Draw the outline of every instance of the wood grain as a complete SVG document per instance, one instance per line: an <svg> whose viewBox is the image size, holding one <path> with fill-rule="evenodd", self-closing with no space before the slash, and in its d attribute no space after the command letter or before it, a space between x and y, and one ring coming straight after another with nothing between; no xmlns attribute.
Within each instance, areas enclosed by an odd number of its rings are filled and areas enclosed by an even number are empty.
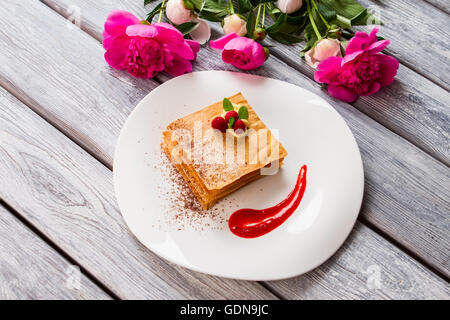
<svg viewBox="0 0 450 320"><path fill-rule="evenodd" d="M104 63L103 51L100 43L65 20L42 4L33 0L26 3L14 0L2 4L0 27L3 31L0 34L1 42L9 44L2 47L0 59L3 68L0 81L8 89L15 92L21 100L32 106L45 105L45 108L38 108L34 110L43 116L85 148L92 151L103 163L111 163L115 140L110 140L111 132L116 138L127 116L133 108L145 95L160 83L153 80L137 80L124 73L113 70ZM32 23L22 23L20 16L33 19ZM111 105L121 106L112 112ZM36 96L31 95L26 92L35 92ZM69 81L72 84L68 87L65 81ZM102 126L97 123L101 118ZM27 83L20 83L23 79ZM14 32L11 28L16 28Z"/></svg>
<svg viewBox="0 0 450 320"><path fill-rule="evenodd" d="M397 248L372 232L368 228L358 224L341 249L318 270L300 277L283 281L267 282L266 285L274 290L283 298L308 299L403 299L407 297L411 299L450 299L450 285L444 281L437 281L435 275L430 275L430 271L422 265L409 259L407 255ZM327 295L318 296L313 288L322 287ZM365 281L365 285L356 285L361 281Z"/></svg>
<svg viewBox="0 0 450 320"><path fill-rule="evenodd" d="M37 228L119 297L129 299L180 299L184 298L203 299L271 299L276 297L256 282L235 281L196 273L171 264L156 256L135 240L123 221L115 202L112 180L112 172L25 106L9 96L4 90L0 90L0 175L6 183L0 184L0 197L18 211L30 223Z"/></svg>
<svg viewBox="0 0 450 320"><path fill-rule="evenodd" d="M450 2L447 0L424 0L427 2L431 4L440 9L448 14L450 14Z"/></svg>
<svg viewBox="0 0 450 320"><path fill-rule="evenodd" d="M71 264L56 251L30 230L11 213L7 209L0 205L0 296L0 300L33 299L110 299L110 297L83 274L79 272L79 267Z"/></svg>
<svg viewBox="0 0 450 320"><path fill-rule="evenodd" d="M253 73L283 80L306 88L318 94L331 103L346 120L355 135L360 147L364 163L366 179L366 189L365 200L361 213L368 222L380 229L446 275L450 275L449 260L449 247L450 247L448 214L449 210L449 173L448 168L403 139L349 105L332 99L310 78L290 68L277 58L272 57L267 63ZM82 0L77 3L81 6L82 16L89 21L102 21L114 6L143 14L141 5L133 1L128 3L109 1L105 7L96 2L92 10L90 6L94 2ZM216 69L235 70L221 61L219 53L204 47L199 53L198 60L194 67L195 71ZM115 143L118 128L114 128L108 141ZM25 79L17 79L19 87L25 85ZM158 79L165 81L170 78L162 74ZM65 85L68 89L75 84L68 81ZM134 88L127 90L129 95L135 94ZM86 91L88 95L94 95L99 93ZM121 93L116 90L115 94L120 95L127 93ZM29 91L29 95L38 96ZM49 108L43 104L42 108ZM103 117L110 116L106 113ZM116 108L122 108L119 104ZM97 17L101 13L101 18Z"/></svg>
<svg viewBox="0 0 450 320"><path fill-rule="evenodd" d="M406 66L401 65L395 82L375 95L368 97L361 97L352 105L393 131L408 140L446 164L450 167L450 108L450 93ZM134 13L139 17L144 17L157 2L145 9L139 1L129 0L124 1L114 0L95 1L89 0L79 0L76 5L79 9L81 27L100 41L104 22L108 13L114 9L123 9ZM314 70L298 57L303 44L292 46L287 46L275 43L268 38L267 43L275 46L270 49L273 55L280 59L290 66L312 78ZM72 0L42 0L48 5L70 19L73 10ZM412 53L418 56L423 53L423 58L415 57L420 61L428 58L424 51L428 48L418 45ZM410 47L411 35L406 38L387 38L392 40L392 45L405 41ZM380 32L384 34L384 30L390 27L396 35L397 25L394 21L386 26L382 27ZM199 65L204 66L206 61L212 58L210 54L198 59ZM406 19L401 23L409 23L412 30L415 24L412 18ZM391 10L379 4L373 8L382 7L381 12ZM220 62L215 68L223 69L223 63ZM402 55L412 54L409 48ZM213 28L218 31L218 24L212 24ZM222 33L216 32L213 37L219 37ZM445 65L449 65L448 60L440 63ZM403 34L403 30L399 28L398 33ZM412 8L417 8L418 4L414 4ZM429 17L420 17L424 19L432 19ZM272 56L267 63L273 60Z"/></svg>
<svg viewBox="0 0 450 320"><path fill-rule="evenodd" d="M122 298L237 298L275 298L255 282L236 281L203 275L169 264L148 251L133 238L122 220L114 201L111 172L37 115L0 89L0 175L9 183L0 185L0 197L4 198L29 221L109 288ZM445 282L419 265L411 258L390 247L385 240L366 227L358 223L348 244L344 246L330 262L303 276L288 280L266 284L287 298L339 298L339 293L348 292L344 297L381 299L391 295L398 298L443 297L447 294ZM367 269L374 264L389 273L389 279L382 278L383 290L368 290L367 283L369 275ZM324 285L320 279L334 276L337 280ZM389 256L396 256L395 267ZM346 268L353 272L343 272Z"/></svg>

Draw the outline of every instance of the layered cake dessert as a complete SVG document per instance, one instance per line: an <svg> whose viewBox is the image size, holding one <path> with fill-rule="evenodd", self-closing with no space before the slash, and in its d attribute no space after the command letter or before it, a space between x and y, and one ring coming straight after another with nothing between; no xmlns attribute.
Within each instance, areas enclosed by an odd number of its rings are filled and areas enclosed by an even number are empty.
<svg viewBox="0 0 450 320"><path fill-rule="evenodd" d="M240 92L177 120L169 124L163 134L162 148L172 163L177 169L189 186L204 209L208 209L220 199L266 174L275 173L288 153L281 144L261 120Z"/></svg>

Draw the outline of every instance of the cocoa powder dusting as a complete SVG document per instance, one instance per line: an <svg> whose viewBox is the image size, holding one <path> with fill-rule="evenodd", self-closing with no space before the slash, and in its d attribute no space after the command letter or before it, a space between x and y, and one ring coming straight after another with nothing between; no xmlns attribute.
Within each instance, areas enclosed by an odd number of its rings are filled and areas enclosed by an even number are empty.
<svg viewBox="0 0 450 320"><path fill-rule="evenodd" d="M164 200L164 217L167 226L176 230L194 230L198 231L207 230L221 230L227 227L228 220L228 216L236 206L235 202L226 203L223 201L218 203L208 210L204 210L200 203L183 178L167 157L165 153L161 150L160 156L158 162L154 167L154 170L159 170L164 182L157 187L158 192L158 196Z"/></svg>

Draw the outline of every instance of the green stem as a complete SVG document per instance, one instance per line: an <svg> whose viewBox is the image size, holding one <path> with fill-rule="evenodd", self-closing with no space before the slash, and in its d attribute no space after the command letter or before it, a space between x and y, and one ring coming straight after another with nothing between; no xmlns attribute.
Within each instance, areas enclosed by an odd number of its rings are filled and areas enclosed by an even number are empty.
<svg viewBox="0 0 450 320"><path fill-rule="evenodd" d="M258 7L257 15L255 25L257 27L259 23L260 16L261 10L261 4L259 4Z"/></svg>
<svg viewBox="0 0 450 320"><path fill-rule="evenodd" d="M311 2L316 10L318 14L324 23L327 28L330 28L330 26L319 10L317 5L315 1L316 0L311 0Z"/></svg>
<svg viewBox="0 0 450 320"><path fill-rule="evenodd" d="M234 6L233 5L232 0L230 0L229 3L229 9L231 14L235 14Z"/></svg>
<svg viewBox="0 0 450 320"><path fill-rule="evenodd" d="M165 1L167 0L163 0L163 2L162 2L160 11L158 19L158 23L160 23L162 19L162 14L164 9Z"/></svg>
<svg viewBox="0 0 450 320"><path fill-rule="evenodd" d="M322 37L315 23L314 18L313 18L311 9L310 0L308 0L306 1L307 5L307 9L309 18L312 26L315 32L318 39L319 41Z"/></svg>

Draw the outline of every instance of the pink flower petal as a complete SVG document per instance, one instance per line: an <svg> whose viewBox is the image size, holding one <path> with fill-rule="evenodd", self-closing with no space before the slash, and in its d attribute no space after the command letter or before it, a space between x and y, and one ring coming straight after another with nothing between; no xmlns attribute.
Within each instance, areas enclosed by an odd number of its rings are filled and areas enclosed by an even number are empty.
<svg viewBox="0 0 450 320"><path fill-rule="evenodd" d="M266 59L266 53L262 45L251 39L246 37L238 37L230 40L224 47L222 54L222 58L224 62L229 63L240 69L245 70L251 70L255 69L259 67L263 64Z"/></svg>
<svg viewBox="0 0 450 320"><path fill-rule="evenodd" d="M106 38L105 36L102 42L103 48L106 50L110 48L112 44L112 42L115 37L110 36L106 36Z"/></svg>
<svg viewBox="0 0 450 320"><path fill-rule="evenodd" d="M374 26L369 35L369 39L370 37L373 41L376 40L377 40L377 34L379 30L379 26Z"/></svg>
<svg viewBox="0 0 450 320"><path fill-rule="evenodd" d="M200 44L204 44L210 39L211 35L211 29L208 23L204 20L200 19L197 19L193 21L200 22L199 26L193 31L189 34L193 40L197 41Z"/></svg>
<svg viewBox="0 0 450 320"><path fill-rule="evenodd" d="M103 45L104 49L108 50L113 48L117 48L120 47L124 49L128 48L130 42L130 38L125 35L121 35L123 36L115 37L108 37L103 40Z"/></svg>
<svg viewBox="0 0 450 320"><path fill-rule="evenodd" d="M338 83L336 78L337 78L338 73L341 68L341 63L343 59L340 57L329 57L323 61L317 66L317 70L314 75L315 81L321 83L333 84Z"/></svg>
<svg viewBox="0 0 450 320"><path fill-rule="evenodd" d="M153 25L136 24L134 25L128 26L126 30L126 34L130 37L142 37L153 38L157 36L158 32L157 28Z"/></svg>
<svg viewBox="0 0 450 320"><path fill-rule="evenodd" d="M354 37L350 39L348 43L345 51L345 55L348 55L360 50L364 49L362 48L369 43L368 35L366 33L358 32L357 32Z"/></svg>
<svg viewBox="0 0 450 320"><path fill-rule="evenodd" d="M172 43L170 42L176 43L184 41L184 37L182 33L177 29L171 25L167 23L153 23L152 26L153 26L157 29L158 33L156 37L158 41L166 43Z"/></svg>
<svg viewBox="0 0 450 320"><path fill-rule="evenodd" d="M102 34L103 39L110 37L112 36L110 35L105 29Z"/></svg>
<svg viewBox="0 0 450 320"><path fill-rule="evenodd" d="M230 33L216 40L212 41L209 42L212 49L223 50L226 44L233 39L240 37L235 33Z"/></svg>
<svg viewBox="0 0 450 320"><path fill-rule="evenodd" d="M381 40L371 44L367 49L367 51L371 54L375 54L382 51L383 50L390 44L390 41L388 40Z"/></svg>
<svg viewBox="0 0 450 320"><path fill-rule="evenodd" d="M342 61L341 65L343 66L345 64L351 61L352 61L365 52L364 50L357 50L359 51L355 51L349 54L346 54Z"/></svg>
<svg viewBox="0 0 450 320"><path fill-rule="evenodd" d="M358 97L358 95L351 90L343 86L335 85L329 85L328 87L328 91L331 96L337 99L350 103L350 102L354 102Z"/></svg>
<svg viewBox="0 0 450 320"><path fill-rule="evenodd" d="M126 30L126 34L131 37L135 36L151 38L154 38L160 42L167 43L171 43L176 44L184 41L184 37L180 31L171 25L166 23L153 23L152 25L148 25L140 24L129 26Z"/></svg>
<svg viewBox="0 0 450 320"><path fill-rule="evenodd" d="M380 81L381 82L381 86L384 87L391 84L393 81L399 67L399 63L397 59L391 56L386 55L382 54L377 54L376 56L378 60L379 65L381 66L382 78Z"/></svg>
<svg viewBox="0 0 450 320"><path fill-rule="evenodd" d="M196 56L193 51L191 47L187 42L183 40L182 42L176 43L167 43L164 45L166 49L170 50L173 53L179 56L184 59L191 60L193 60Z"/></svg>
<svg viewBox="0 0 450 320"><path fill-rule="evenodd" d="M372 33L368 34L364 32L356 32L354 37L350 39L347 45L345 52L346 55L351 54L357 51L363 50L367 50L367 48L371 46L373 43L377 41L377 37L378 27L374 27L371 32Z"/></svg>
<svg viewBox="0 0 450 320"><path fill-rule="evenodd" d="M379 82L375 82L372 86L372 88L367 92L363 94L360 95L364 96L368 96L374 94L380 90L381 86Z"/></svg>
<svg viewBox="0 0 450 320"><path fill-rule="evenodd" d="M140 20L132 14L128 12L120 10L116 10L111 12L108 16L104 26L105 30L104 35L114 36L118 36L125 33L127 27L134 24L139 24Z"/></svg>
<svg viewBox="0 0 450 320"><path fill-rule="evenodd" d="M192 71L192 67L191 62L185 59L175 58L170 66L166 66L165 71L171 75L174 76L178 76Z"/></svg>
<svg viewBox="0 0 450 320"><path fill-rule="evenodd" d="M189 39L184 40L186 41L191 48L194 54L194 59L196 59L196 56L200 49L200 46L198 42L196 41L191 40Z"/></svg>
<svg viewBox="0 0 450 320"><path fill-rule="evenodd" d="M125 50L107 50L104 55L104 57L107 63L112 67L116 69L123 70L127 68L127 61L126 57L127 51Z"/></svg>

